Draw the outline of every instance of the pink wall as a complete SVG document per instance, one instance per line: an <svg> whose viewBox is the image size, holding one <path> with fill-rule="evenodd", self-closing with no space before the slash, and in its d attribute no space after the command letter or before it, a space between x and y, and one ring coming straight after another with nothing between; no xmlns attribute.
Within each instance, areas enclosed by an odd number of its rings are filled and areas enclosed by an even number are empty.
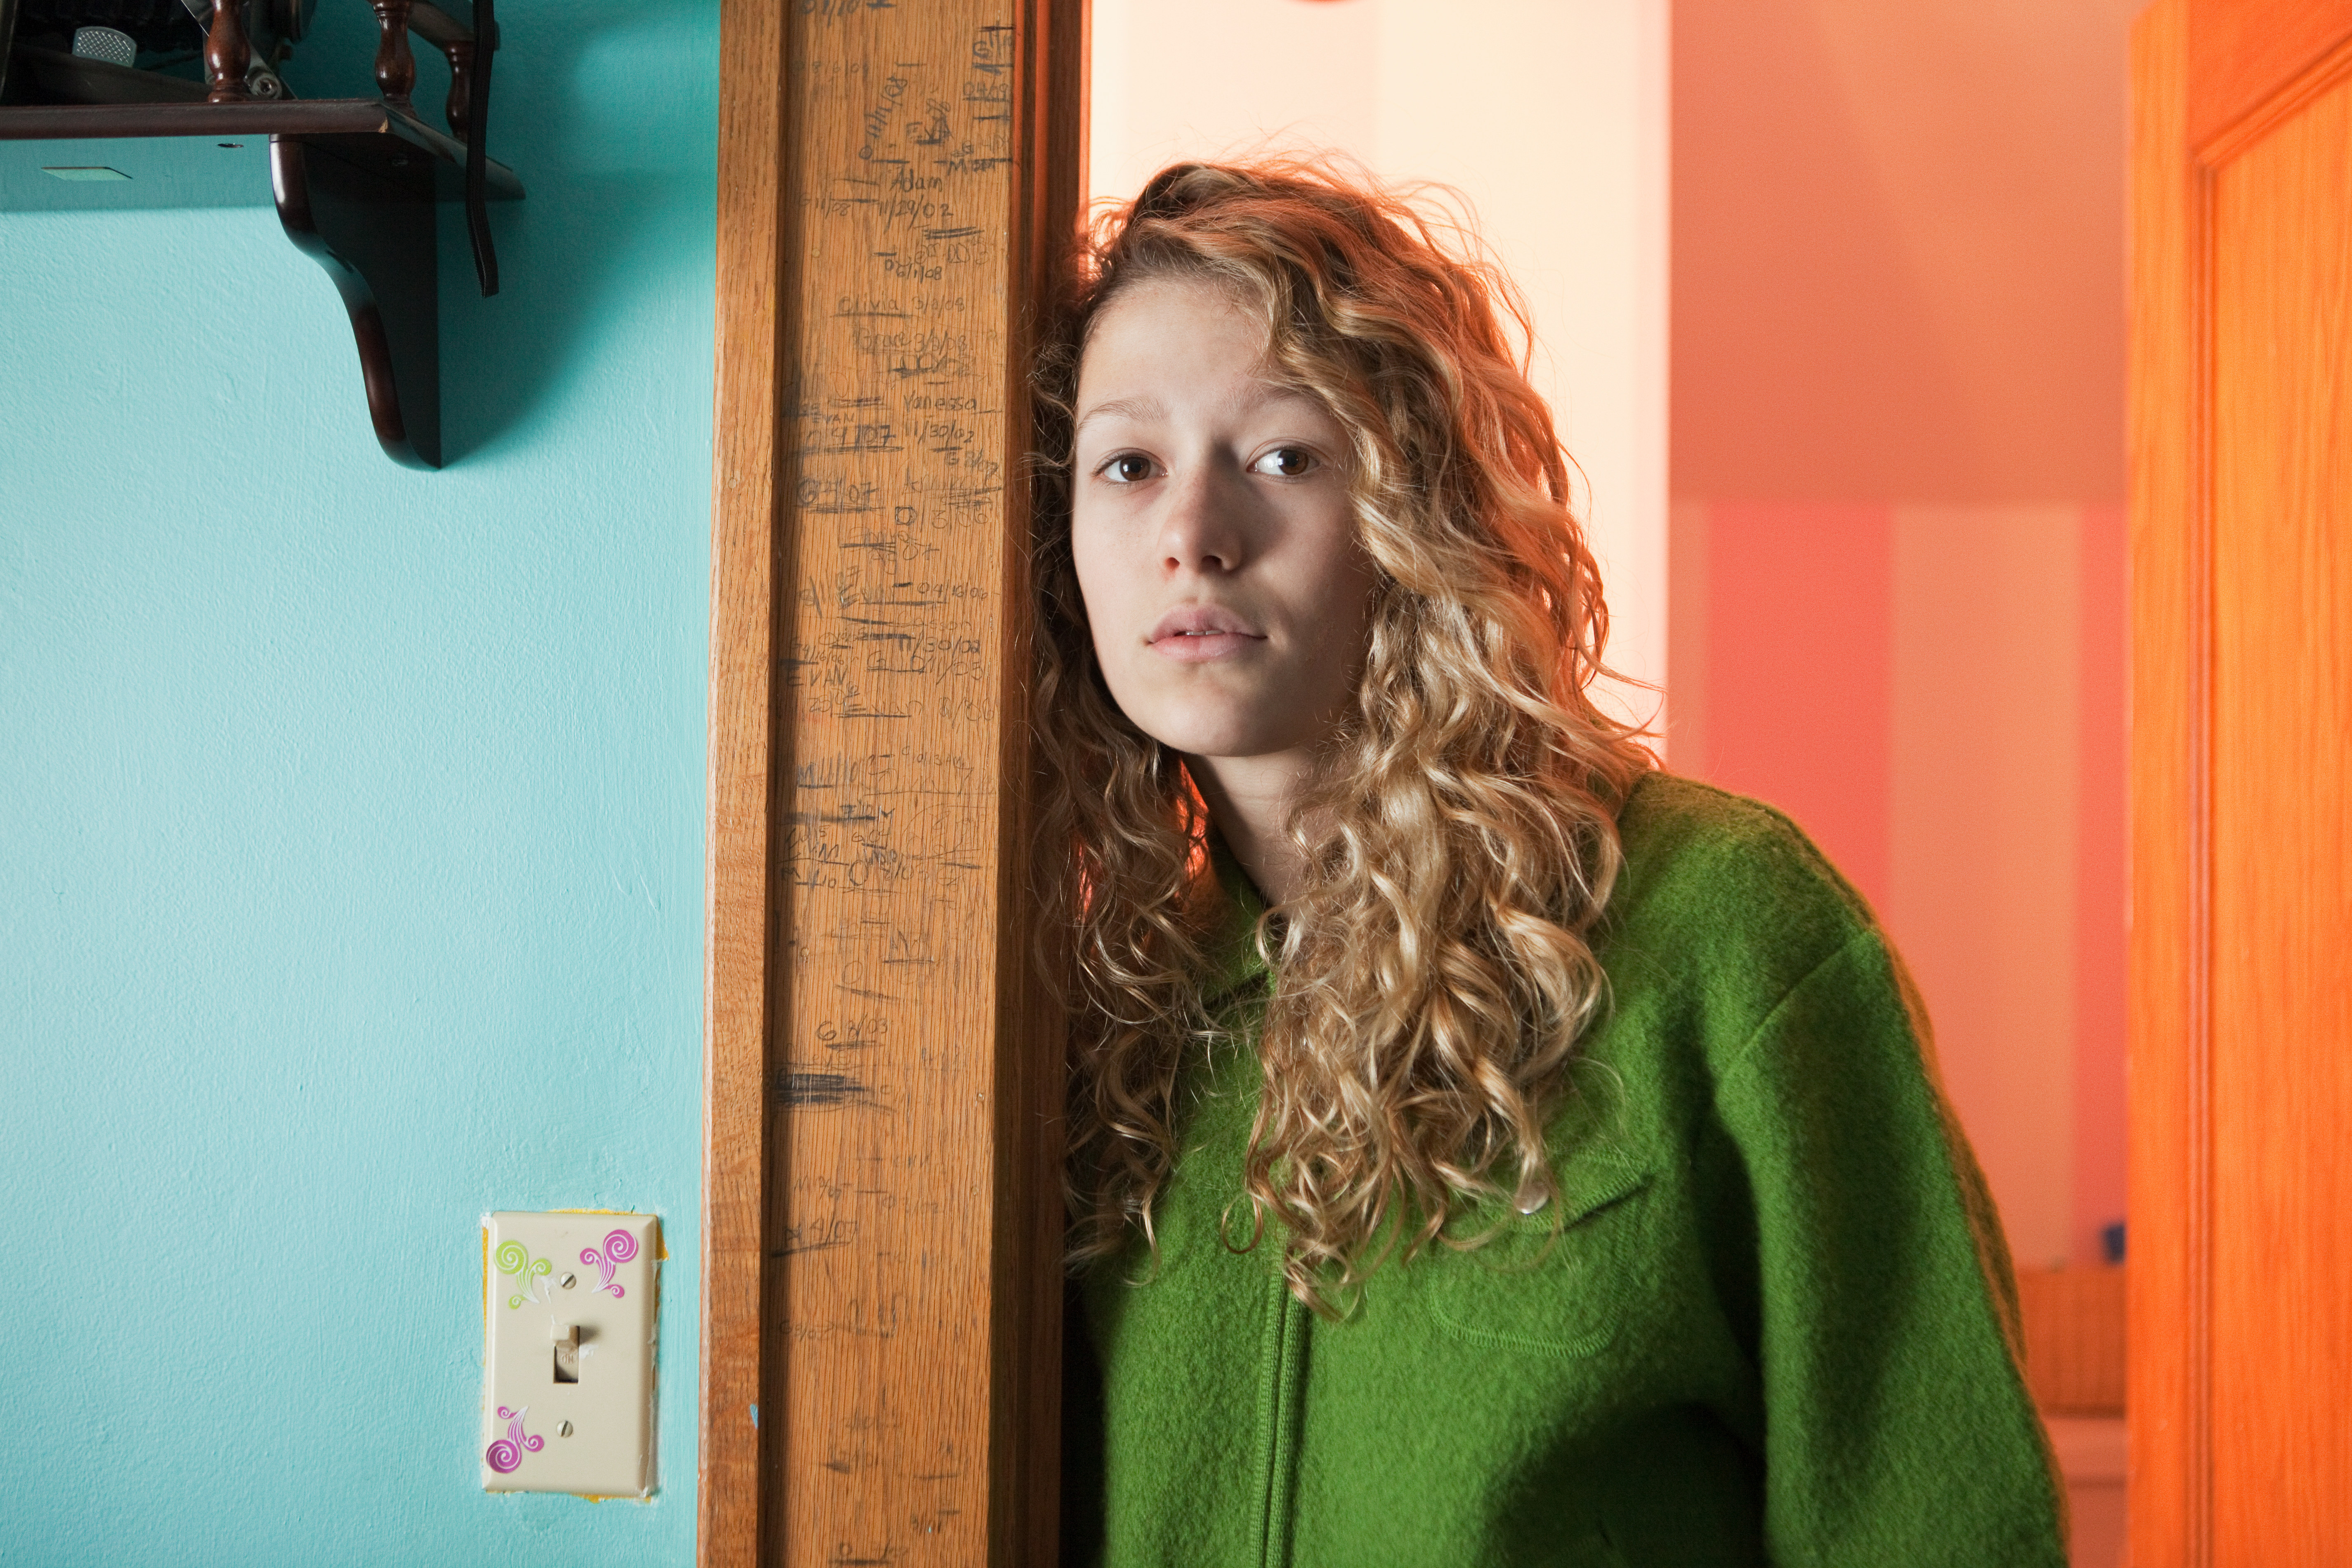
<svg viewBox="0 0 2352 1568"><path fill-rule="evenodd" d="M1704 528L1706 579L1703 600L1679 608L1703 617L1710 634L1706 681L1706 748L1702 757L1669 741L1674 760L1729 789L1770 801L1795 816L1874 905L1885 905L1890 875L1891 537L1887 510L1883 507L1725 502L1708 508L1703 519L1677 518L1685 529Z"/></svg>

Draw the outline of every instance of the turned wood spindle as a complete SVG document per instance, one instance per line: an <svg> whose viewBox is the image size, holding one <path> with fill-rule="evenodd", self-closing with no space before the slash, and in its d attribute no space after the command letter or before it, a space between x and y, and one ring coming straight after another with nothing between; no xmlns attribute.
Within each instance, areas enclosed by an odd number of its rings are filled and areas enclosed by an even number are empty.
<svg viewBox="0 0 2352 1568"><path fill-rule="evenodd" d="M222 0L216 5L207 32L204 58L208 88L207 101L214 104L247 101L250 97L246 85L247 73L251 62L250 45L242 25L241 0Z"/></svg>
<svg viewBox="0 0 2352 1568"><path fill-rule="evenodd" d="M475 45L471 40L459 40L445 46L443 51L449 66L450 82L446 110L447 122L452 134L462 140L467 140Z"/></svg>
<svg viewBox="0 0 2352 1568"><path fill-rule="evenodd" d="M415 66L407 31L413 0L371 0L381 28L374 68L382 96L389 102L403 108L409 107L415 79Z"/></svg>

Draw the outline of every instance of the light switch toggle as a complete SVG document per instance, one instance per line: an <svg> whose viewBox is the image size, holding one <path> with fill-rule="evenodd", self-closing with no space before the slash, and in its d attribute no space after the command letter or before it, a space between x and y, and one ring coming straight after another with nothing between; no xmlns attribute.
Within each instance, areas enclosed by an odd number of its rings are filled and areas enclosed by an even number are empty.
<svg viewBox="0 0 2352 1568"><path fill-rule="evenodd" d="M578 1324L558 1323L552 1326L553 1346L553 1382L560 1384L577 1384L580 1380L580 1358L581 1331Z"/></svg>

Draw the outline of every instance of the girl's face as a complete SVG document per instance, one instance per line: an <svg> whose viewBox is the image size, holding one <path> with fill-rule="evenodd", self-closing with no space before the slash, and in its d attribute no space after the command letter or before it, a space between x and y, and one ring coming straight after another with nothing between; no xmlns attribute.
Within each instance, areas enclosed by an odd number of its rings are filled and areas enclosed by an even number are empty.
<svg viewBox="0 0 2352 1568"><path fill-rule="evenodd" d="M1179 752L1212 763L1286 756L1303 763L1331 730L1353 695L1366 646L1375 574L1359 542L1348 489L1346 433L1315 398L1268 380L1263 331L1218 288L1191 280L1152 280L1123 292L1097 316L1081 365L1076 410L1073 542L1076 569L1100 665L1114 700L1140 731Z"/></svg>

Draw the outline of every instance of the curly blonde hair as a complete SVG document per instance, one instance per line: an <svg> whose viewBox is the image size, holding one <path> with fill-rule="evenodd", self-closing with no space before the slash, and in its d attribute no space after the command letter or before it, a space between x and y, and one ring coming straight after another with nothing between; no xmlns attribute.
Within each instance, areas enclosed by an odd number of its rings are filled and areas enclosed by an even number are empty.
<svg viewBox="0 0 2352 1568"><path fill-rule="evenodd" d="M1636 735L1592 701L1608 622L1594 561L1570 502L1568 459L1525 370L1526 310L1507 279L1404 197L1309 163L1172 166L1090 227L1039 365L1034 720L1045 764L1039 818L1046 846L1071 847L1047 879L1073 1021L1067 1168L1074 1265L1119 1251L1132 1229L1152 1239L1152 1208L1176 1159L1177 1088L1190 1056L1224 1039L1223 999L1202 995L1215 898L1203 851L1211 824L1181 757L1137 729L1114 703L1097 667L1070 551L1072 427L1079 367L1091 326L1110 301L1145 279L1184 279L1218 286L1265 326L1270 374L1319 399L1348 434L1351 500L1378 584L1360 684L1289 825L1308 868L1305 889L1261 921L1256 939L1276 976L1256 1037L1264 1084L1245 1167L1251 1246L1276 1222L1291 1290L1324 1311L1394 1251L1412 1257L1464 1206L1508 1191L1527 1207L1550 1189L1543 1131L1580 1034L1604 1004L1604 978L1588 939L1620 868L1616 811L1652 760Z"/></svg>

